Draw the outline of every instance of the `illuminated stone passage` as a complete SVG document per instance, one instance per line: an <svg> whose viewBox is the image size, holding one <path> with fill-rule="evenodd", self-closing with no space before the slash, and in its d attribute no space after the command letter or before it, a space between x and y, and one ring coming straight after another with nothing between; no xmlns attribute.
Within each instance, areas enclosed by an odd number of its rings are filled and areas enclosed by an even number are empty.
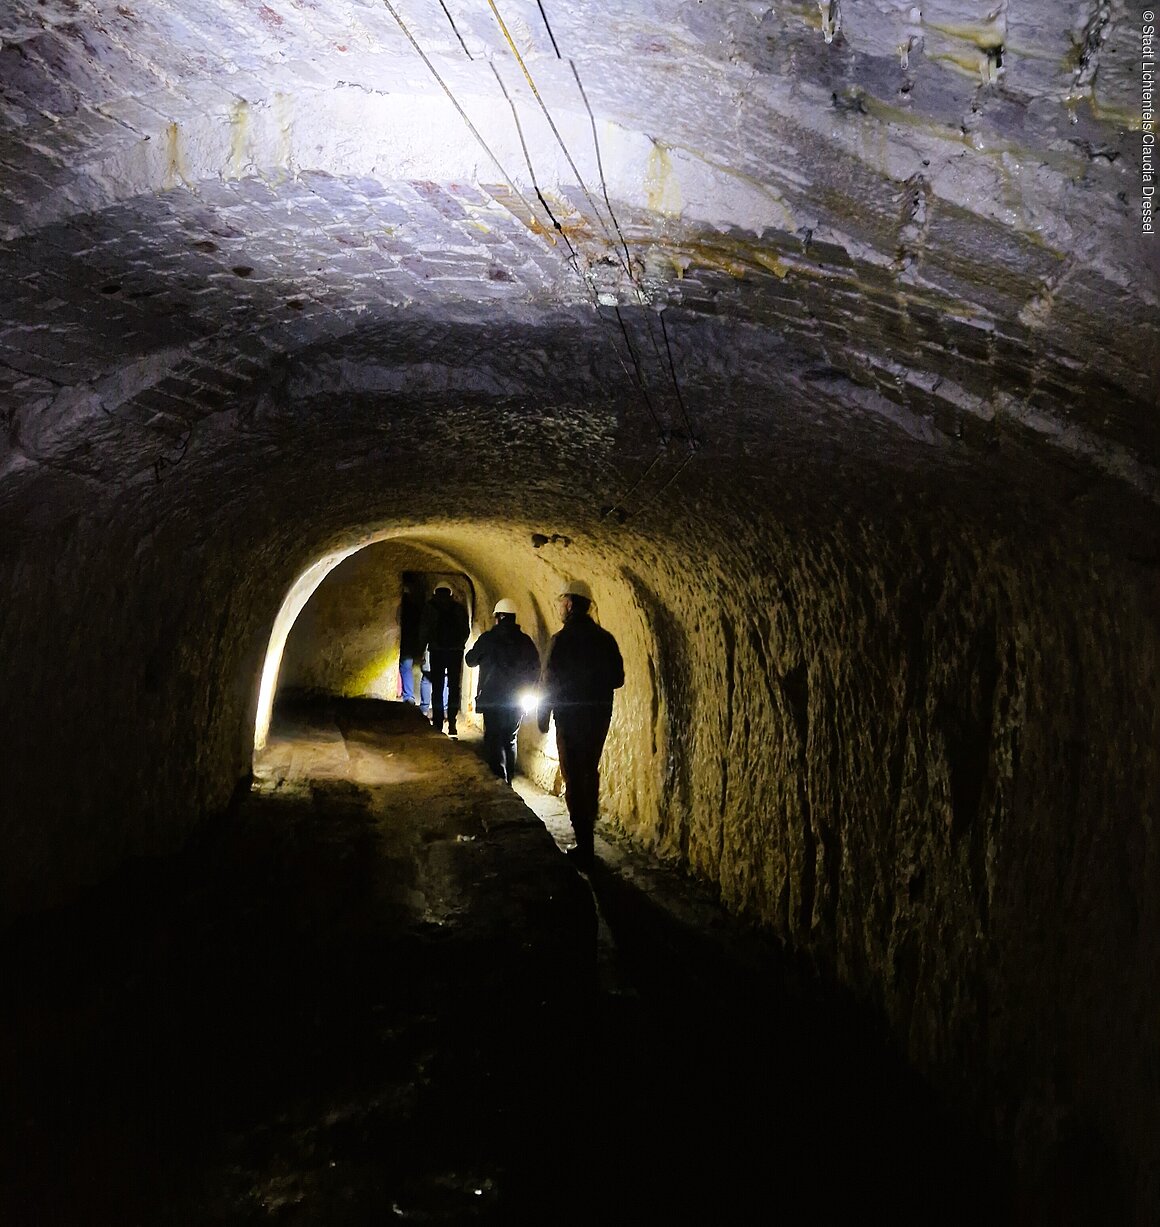
<svg viewBox="0 0 1160 1227"><path fill-rule="evenodd" d="M542 647L554 627L553 593L572 575L591 581L629 668L605 757L606 820L640 848L676 863L876 1013L916 1069L994 1135L1048 1201L1077 1170L1142 1224L1160 1216L1156 963L1160 951L1156 392L1158 247L1143 226L1138 17L1124 5L942 0L864 4L500 3L169 5L15 1L0 19L0 736L6 752L0 867L5 916L36 914L139 858L177 852L246 786L297 605L353 575L352 602L286 676L355 693L376 693L391 659L379 620L398 572L447 565L474 585L477 633L494 598L512 596ZM528 766L550 787L555 765L528 745Z"/></svg>

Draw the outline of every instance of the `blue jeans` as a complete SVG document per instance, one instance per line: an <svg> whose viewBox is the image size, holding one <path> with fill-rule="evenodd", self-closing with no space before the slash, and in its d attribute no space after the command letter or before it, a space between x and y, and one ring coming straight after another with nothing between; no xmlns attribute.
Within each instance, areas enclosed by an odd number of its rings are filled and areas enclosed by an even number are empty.
<svg viewBox="0 0 1160 1227"><path fill-rule="evenodd" d="M414 689L414 659L410 657L401 657L399 664L399 673L401 685L401 697L403 702L413 704L415 700Z"/></svg>
<svg viewBox="0 0 1160 1227"><path fill-rule="evenodd" d="M430 673L425 671L421 673L420 688L420 708L426 714L430 714L431 709L432 687ZM448 686L445 679L444 686L444 708L446 711Z"/></svg>

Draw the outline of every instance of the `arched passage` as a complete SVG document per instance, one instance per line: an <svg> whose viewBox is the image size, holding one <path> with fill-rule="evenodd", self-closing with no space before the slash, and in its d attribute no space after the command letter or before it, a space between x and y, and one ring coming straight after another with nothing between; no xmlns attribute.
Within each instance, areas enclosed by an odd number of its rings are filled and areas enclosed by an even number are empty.
<svg viewBox="0 0 1160 1227"><path fill-rule="evenodd" d="M689 669L671 622L665 621L663 600L650 590L647 581L583 538L534 531L532 527L482 521L387 529L367 534L358 545L331 552L307 567L293 583L275 620L265 659L254 742L255 770L264 748L284 650L295 621L324 584L342 585L328 601L324 627L310 633L302 652L326 654L326 661L313 663L307 676L334 695L387 695L379 681L398 661L387 645L402 572L409 569L461 571L475 599L472 639L490 626L489 611L501 596L516 600L522 623L543 654L555 629L555 597L568 578L586 577L598 595L595 616L616 636L625 656L628 681L617 697L605 762L604 783L609 816L636 821L656 805L653 763L660 758L676 760L684 733L665 699ZM544 788L559 789L558 766L551 742L527 722L521 736L524 771Z"/></svg>
<svg viewBox="0 0 1160 1227"><path fill-rule="evenodd" d="M346 5L186 6L14 2L0 15L0 92L7 122L0 201L0 589L0 743L7 752L0 872L5 914L45 909L138 859L172 853L224 812L247 774L273 687L282 607L311 566L391 529L449 549L489 595L527 591L538 635L551 627L550 576L581 572L611 593L601 613L623 643L631 674L613 739L609 811L638 844L678 862L877 1012L916 1066L990 1122L1028 1168L1081 1137L1115 1155L1142 1222L1159 1217L1160 1087L1151 1037L1160 986L1138 972L1160 958L1157 561L1156 254L1140 182L1139 17L1126 4L618 5L599 0L539 6Z"/></svg>

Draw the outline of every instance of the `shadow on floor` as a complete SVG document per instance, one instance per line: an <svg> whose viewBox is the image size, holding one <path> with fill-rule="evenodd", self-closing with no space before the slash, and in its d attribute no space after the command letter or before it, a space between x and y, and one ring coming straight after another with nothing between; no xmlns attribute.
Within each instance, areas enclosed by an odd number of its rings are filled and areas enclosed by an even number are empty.
<svg viewBox="0 0 1160 1227"><path fill-rule="evenodd" d="M461 893L433 918L433 880L415 872L389 816L406 783L375 790L337 779L251 794L180 856L135 866L72 907L13 926L4 945L0 1088L6 1108L0 1143L0 1221L11 1227L202 1227L267 1223L320 1227L385 1223L838 1223L875 1218L897 1223L1003 1223L1005 1204L994 1163L939 1116L916 1082L845 1008L801 995L772 963L757 969L722 960L717 942L677 924L642 891L601 866L591 884L615 941L627 992L598 991L592 901L550 843L530 840L494 806L500 787L468 751L375 711L346 713L342 734L404 756L394 737L417 737L410 762L448 762L433 835L413 844ZM523 878L503 876L517 854Z"/></svg>

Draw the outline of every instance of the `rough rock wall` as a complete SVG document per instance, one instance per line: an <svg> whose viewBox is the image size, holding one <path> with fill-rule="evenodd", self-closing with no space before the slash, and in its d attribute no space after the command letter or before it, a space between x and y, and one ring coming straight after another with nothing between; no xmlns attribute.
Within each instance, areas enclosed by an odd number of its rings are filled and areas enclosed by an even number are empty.
<svg viewBox="0 0 1160 1227"><path fill-rule="evenodd" d="M238 731L253 720L254 678L261 665L271 603L271 573L243 549L235 551L146 490L142 501L131 508L110 498L101 501L74 479L49 477L29 490L40 506L16 522L32 529L22 549L3 550L0 581L9 596L0 610L0 687L5 696L0 730L7 758L0 837L0 914L43 906L106 874L128 857L172 851L204 815L223 807L248 767L249 752ZM63 519L48 507L77 509Z"/></svg>
<svg viewBox="0 0 1160 1227"><path fill-rule="evenodd" d="M755 512L751 495L727 478L703 483L696 517L654 533L606 526L534 553L515 526L448 525L440 540L474 579L483 608L499 594L515 596L542 648L555 624L550 612L561 575L585 575L598 590L600 620L617 635L628 667L604 759L603 812L632 837L717 885L728 907L775 930L825 978L841 982L880 1011L912 1061L1014 1149L1032 1186L1054 1190L1067 1180L1100 1190L1119 1215L1156 1197L1149 1159L1160 1143L1154 1027L1160 996L1146 969L1160 956L1156 821L1160 808L1156 590L1151 568L1111 556L1022 499L993 514L965 485L943 500L879 484ZM525 765L546 785L558 784L553 760L535 735Z"/></svg>
<svg viewBox="0 0 1160 1227"><path fill-rule="evenodd" d="M1149 567L1127 567L1049 526L912 507L888 512L854 504L826 521L759 522L699 545L703 563L692 575L678 553L635 582L655 643L652 733L661 747L655 793L642 805L632 833L718 884L727 905L776 929L793 949L879 1007L908 1055L959 1103L968 1104L1016 1153L1032 1186L1057 1190L1070 1182L1100 1191L1115 1222L1156 1203L1154 1157L1160 1147L1156 1029L1160 995L1150 974L1160 952L1156 818L1160 812L1156 584Z"/></svg>
<svg viewBox="0 0 1160 1227"><path fill-rule="evenodd" d="M553 596L566 575L586 575L598 591L600 617L622 643L628 674L605 755L604 812L633 837L717 884L731 909L767 924L820 969L880 1009L911 1058L954 1099L986 1117L1047 1188L1081 1159L1144 1220L1157 1197L1150 1160L1160 1145L1155 1029L1160 925L1157 852L1157 607L1153 567L1106 551L1029 498L974 490L966 477L931 479L832 467L770 474L766 460L702 468L683 496L626 525L559 500L520 520L518 488L496 519L493 492L464 490L464 519L390 528L470 574L482 607L513 594L541 646L555 627ZM67 476L44 474L9 513L50 549L4 549L4 581L15 596L0 612L9 804L2 831L5 909L42 906L133 856L168 851L225 801L249 769L258 674L280 598L313 558L391 520L389 499L377 504L342 471L318 495L327 516L310 525L272 497L286 475L276 468L224 505L219 471L202 486L190 475L102 502Z"/></svg>

